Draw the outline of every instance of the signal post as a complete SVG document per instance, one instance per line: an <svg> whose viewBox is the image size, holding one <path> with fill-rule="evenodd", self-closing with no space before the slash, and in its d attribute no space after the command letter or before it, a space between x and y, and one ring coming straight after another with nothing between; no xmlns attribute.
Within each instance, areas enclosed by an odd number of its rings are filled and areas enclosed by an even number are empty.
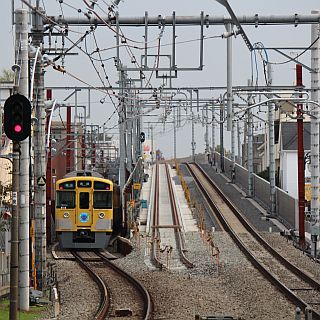
<svg viewBox="0 0 320 320"><path fill-rule="evenodd" d="M10 320L17 320L18 300L19 296L18 292L19 266L19 211L18 209L20 204L18 193L20 190L20 141L24 140L30 135L31 127L31 105L29 101L25 96L18 94L14 94L7 99L4 106L4 130L8 138L13 141L13 167L12 190L12 215L11 238L11 249L10 272Z"/></svg>

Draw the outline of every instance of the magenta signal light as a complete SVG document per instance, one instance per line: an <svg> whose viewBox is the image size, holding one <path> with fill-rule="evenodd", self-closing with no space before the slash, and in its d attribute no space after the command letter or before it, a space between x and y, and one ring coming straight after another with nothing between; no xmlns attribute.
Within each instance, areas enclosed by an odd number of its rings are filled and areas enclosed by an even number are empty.
<svg viewBox="0 0 320 320"><path fill-rule="evenodd" d="M22 130L22 126L19 124L15 124L14 126L14 130L16 133L20 133Z"/></svg>

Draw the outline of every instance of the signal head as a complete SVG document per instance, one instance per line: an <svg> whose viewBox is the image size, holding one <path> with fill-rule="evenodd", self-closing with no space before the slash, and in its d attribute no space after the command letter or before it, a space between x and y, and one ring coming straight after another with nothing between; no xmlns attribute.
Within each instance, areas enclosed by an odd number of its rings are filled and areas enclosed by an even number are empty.
<svg viewBox="0 0 320 320"><path fill-rule="evenodd" d="M8 138L14 141L18 142L26 139L30 135L31 129L31 105L29 101L25 96L18 94L14 94L8 98L5 102L4 109L4 130Z"/></svg>

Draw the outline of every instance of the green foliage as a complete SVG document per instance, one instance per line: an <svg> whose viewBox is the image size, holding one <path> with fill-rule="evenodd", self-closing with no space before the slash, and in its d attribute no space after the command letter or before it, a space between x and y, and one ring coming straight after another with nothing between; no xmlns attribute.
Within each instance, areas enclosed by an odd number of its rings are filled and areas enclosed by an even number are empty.
<svg viewBox="0 0 320 320"><path fill-rule="evenodd" d="M265 180L269 182L270 182L269 171L269 167L266 168L266 169L256 174ZM278 172L276 172L275 177L275 182L276 186L280 187L280 181Z"/></svg>
<svg viewBox="0 0 320 320"><path fill-rule="evenodd" d="M42 318L41 315L42 311L44 311L46 307L30 306L30 311L26 312L18 311L18 319L21 320L34 320ZM9 300L2 300L4 301L0 301L0 320L5 320L9 319Z"/></svg>
<svg viewBox="0 0 320 320"><path fill-rule="evenodd" d="M14 72L10 71L12 70L2 69L2 73L0 77L0 82L13 82L14 78Z"/></svg>
<svg viewBox="0 0 320 320"><path fill-rule="evenodd" d="M269 176L269 167L266 168L266 169L256 174L265 180L268 181L270 181Z"/></svg>
<svg viewBox="0 0 320 320"><path fill-rule="evenodd" d="M228 158L229 156L230 158L231 152L231 151L225 148L224 149L224 156ZM221 150L221 146L220 145L216 145L215 147L215 151L219 153L221 153L220 150Z"/></svg>
<svg viewBox="0 0 320 320"><path fill-rule="evenodd" d="M11 203L8 198L9 195L12 190L12 185L3 185L0 180L0 199L2 202L2 206L9 206L10 202Z"/></svg>

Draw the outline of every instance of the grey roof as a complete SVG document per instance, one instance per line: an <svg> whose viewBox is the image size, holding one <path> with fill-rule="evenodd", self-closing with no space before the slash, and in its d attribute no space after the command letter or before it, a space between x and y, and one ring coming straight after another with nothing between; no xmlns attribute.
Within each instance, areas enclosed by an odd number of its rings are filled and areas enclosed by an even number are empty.
<svg viewBox="0 0 320 320"><path fill-rule="evenodd" d="M281 125L281 132L282 150L297 150L297 123L295 122L282 122ZM310 150L310 122L304 122L304 149L306 150Z"/></svg>

